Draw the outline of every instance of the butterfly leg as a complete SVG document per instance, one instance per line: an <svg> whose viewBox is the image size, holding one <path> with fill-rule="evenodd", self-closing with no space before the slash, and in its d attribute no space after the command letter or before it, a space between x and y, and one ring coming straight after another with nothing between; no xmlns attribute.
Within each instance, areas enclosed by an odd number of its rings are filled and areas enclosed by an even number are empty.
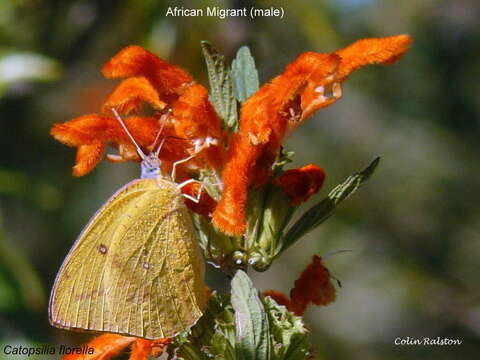
<svg viewBox="0 0 480 360"><path fill-rule="evenodd" d="M184 159L179 160L173 163L173 169L172 167L171 177L173 181L175 181L176 175L176 166L180 164L184 163L190 160L196 156L205 149L209 147L209 146L213 144L217 144L217 140L209 137L208 137L203 141L195 140L194 143L194 150L193 154Z"/></svg>
<svg viewBox="0 0 480 360"><path fill-rule="evenodd" d="M196 182L196 183L200 183L200 187L199 189L196 197L194 197L188 194L182 194L184 197L196 203L199 203L204 186L204 183L198 180L193 179L189 179L177 185L177 188L180 189L186 185Z"/></svg>
<svg viewBox="0 0 480 360"><path fill-rule="evenodd" d="M197 154L198 153L194 153L186 158L179 160L173 163L171 175L171 179L174 181L175 181L176 175L176 166L180 164L184 163L190 160L196 156Z"/></svg>

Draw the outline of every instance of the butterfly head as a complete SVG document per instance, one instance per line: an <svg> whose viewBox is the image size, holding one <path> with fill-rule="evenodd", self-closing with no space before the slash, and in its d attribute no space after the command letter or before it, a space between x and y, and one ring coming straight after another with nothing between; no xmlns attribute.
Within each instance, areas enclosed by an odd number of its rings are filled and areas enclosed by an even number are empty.
<svg viewBox="0 0 480 360"><path fill-rule="evenodd" d="M156 153L152 153L150 154L145 156L142 161L141 164L141 178L144 179L153 178L157 178L162 175L161 174L161 162Z"/></svg>

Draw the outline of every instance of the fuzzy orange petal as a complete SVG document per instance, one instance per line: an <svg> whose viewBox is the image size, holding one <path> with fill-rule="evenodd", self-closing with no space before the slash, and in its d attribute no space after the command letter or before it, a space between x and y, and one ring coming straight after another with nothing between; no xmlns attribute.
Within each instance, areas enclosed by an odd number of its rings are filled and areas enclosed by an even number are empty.
<svg viewBox="0 0 480 360"><path fill-rule="evenodd" d="M160 65L162 61L159 57L140 46L133 45L124 48L110 59L103 67L102 70L103 75L107 78L121 78L132 77L149 73L154 72L156 67Z"/></svg>
<svg viewBox="0 0 480 360"><path fill-rule="evenodd" d="M191 76L186 71L163 60L154 54L139 46L129 46L120 51L105 64L102 70L105 77L110 78L121 78L137 76L145 76L157 90L160 97L168 103L175 100L193 80Z"/></svg>
<svg viewBox="0 0 480 360"><path fill-rule="evenodd" d="M292 203L292 205L297 206L306 201L320 189L325 179L325 173L323 169L314 164L310 164L301 168L289 170L284 173L273 182L277 185L280 186L290 199Z"/></svg>
<svg viewBox="0 0 480 360"><path fill-rule="evenodd" d="M103 143L99 141L92 142L94 143L79 146L77 150L75 167L74 165L73 170L73 176L79 177L85 175L95 168L96 166L101 160L103 156L105 147Z"/></svg>
<svg viewBox="0 0 480 360"><path fill-rule="evenodd" d="M308 305L311 303L318 305L327 305L335 300L336 296L335 289L331 281L330 274L328 270L323 264L321 257L314 255L311 264L304 270L299 278L295 282L295 287L290 291L291 307L289 310L300 316L303 315Z"/></svg>
<svg viewBox="0 0 480 360"><path fill-rule="evenodd" d="M138 112L142 107L144 102L149 103L154 109L159 110L163 109L167 104L161 101L157 92L145 77L133 77L135 78L130 78L121 82L106 101L102 107L102 112L109 114L113 113L110 109L114 108L121 114L128 114L133 111Z"/></svg>
<svg viewBox="0 0 480 360"><path fill-rule="evenodd" d="M129 360L148 360L151 353L151 347L153 342L150 340L142 339L138 339L133 343L132 347L132 351Z"/></svg>
<svg viewBox="0 0 480 360"><path fill-rule="evenodd" d="M98 140L100 136L100 133L104 127L106 121L105 117L94 114L89 114L71 120L61 124L53 124L50 134L57 140L68 146L78 146L88 144Z"/></svg>
<svg viewBox="0 0 480 360"><path fill-rule="evenodd" d="M253 146L248 138L238 133L233 136L229 150L229 159L222 174L222 178L225 185L221 200L216 208L212 218L213 224L219 229L225 233L232 235L241 235L245 232L246 226L246 210L245 212L249 184L250 180L252 165L259 156L258 152L262 150L260 146Z"/></svg>
<svg viewBox="0 0 480 360"><path fill-rule="evenodd" d="M223 136L220 120L208 98L208 92L202 85L194 84L187 89L172 105L172 114L174 121L175 133L180 137L191 140L197 150L204 149L198 156L203 159L214 169L218 171L223 165Z"/></svg>
<svg viewBox="0 0 480 360"><path fill-rule="evenodd" d="M88 343L88 347L94 349L94 354L83 354L81 355L75 354L66 355L61 359L66 360L108 360L118 355L127 347L137 339L134 337L127 337L119 335L113 334L106 334L97 337Z"/></svg>
<svg viewBox="0 0 480 360"><path fill-rule="evenodd" d="M151 349L151 355L154 357L160 357L163 352L168 345L172 342L172 338L164 338L162 339L153 340L152 342Z"/></svg>
<svg viewBox="0 0 480 360"><path fill-rule="evenodd" d="M357 69L366 65L371 64L392 63L398 60L409 48L412 42L412 38L408 35L402 35L380 38L369 38L360 40L336 52L342 59L341 63L338 70L340 80L345 79L351 73Z"/></svg>

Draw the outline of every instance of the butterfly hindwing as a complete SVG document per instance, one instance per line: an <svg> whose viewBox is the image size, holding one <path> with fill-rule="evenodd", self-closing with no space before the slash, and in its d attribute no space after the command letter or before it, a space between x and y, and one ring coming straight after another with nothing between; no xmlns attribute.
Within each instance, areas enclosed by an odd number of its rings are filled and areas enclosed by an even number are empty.
<svg viewBox="0 0 480 360"><path fill-rule="evenodd" d="M97 213L87 225L64 262L57 277L50 301L50 319L53 324L61 327L110 332L125 334L153 339L169 337L192 326L201 315L206 303L203 280L204 274L203 260L198 246L190 216L175 183L167 180L142 179L133 181L117 192Z"/></svg>

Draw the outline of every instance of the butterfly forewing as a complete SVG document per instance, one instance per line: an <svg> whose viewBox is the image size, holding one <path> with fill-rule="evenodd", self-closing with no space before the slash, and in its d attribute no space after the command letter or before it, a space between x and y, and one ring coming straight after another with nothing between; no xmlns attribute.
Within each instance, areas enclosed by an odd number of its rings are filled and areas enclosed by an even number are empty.
<svg viewBox="0 0 480 360"><path fill-rule="evenodd" d="M50 320L52 324L60 327L113 332L152 339L170 337L192 326L202 314L206 304L204 285L204 266L190 216L175 183L167 180L144 179L133 181L117 192L97 213L82 232L60 269L50 300Z"/></svg>

